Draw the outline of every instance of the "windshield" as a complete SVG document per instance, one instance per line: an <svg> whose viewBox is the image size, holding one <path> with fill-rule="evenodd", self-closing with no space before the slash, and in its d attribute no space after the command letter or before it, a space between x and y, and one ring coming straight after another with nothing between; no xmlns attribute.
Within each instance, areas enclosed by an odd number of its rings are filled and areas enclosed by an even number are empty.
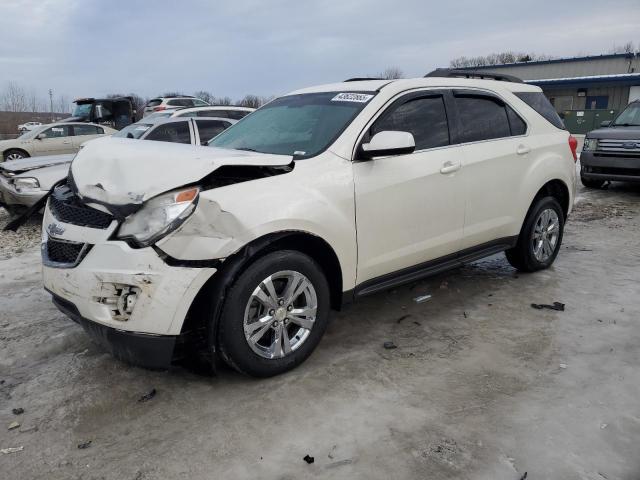
<svg viewBox="0 0 640 480"><path fill-rule="evenodd" d="M374 93L340 92L324 92L281 97L260 108L210 141L209 146L231 149L246 150L272 154L293 155L306 158L314 156L326 149L350 123L374 95Z"/></svg>
<svg viewBox="0 0 640 480"><path fill-rule="evenodd" d="M113 137L128 138L138 139L148 130L153 126L153 124L147 123L136 123L127 126L113 135Z"/></svg>
<svg viewBox="0 0 640 480"><path fill-rule="evenodd" d="M640 102L634 102L629 104L625 110L623 110L613 123L613 126L640 126Z"/></svg>
<svg viewBox="0 0 640 480"><path fill-rule="evenodd" d="M91 109L93 104L89 103L85 104L77 104L73 112L72 116L75 117L89 118L90 117Z"/></svg>

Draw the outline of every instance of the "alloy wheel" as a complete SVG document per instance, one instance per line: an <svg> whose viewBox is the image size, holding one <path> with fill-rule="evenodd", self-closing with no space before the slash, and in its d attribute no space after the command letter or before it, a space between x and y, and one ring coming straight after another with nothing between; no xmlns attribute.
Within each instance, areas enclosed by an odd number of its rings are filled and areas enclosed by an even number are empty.
<svg viewBox="0 0 640 480"><path fill-rule="evenodd" d="M532 248L533 254L537 261L543 263L547 261L554 253L558 242L560 230L560 223L558 215L554 209L549 208L542 211L536 220L532 240Z"/></svg>

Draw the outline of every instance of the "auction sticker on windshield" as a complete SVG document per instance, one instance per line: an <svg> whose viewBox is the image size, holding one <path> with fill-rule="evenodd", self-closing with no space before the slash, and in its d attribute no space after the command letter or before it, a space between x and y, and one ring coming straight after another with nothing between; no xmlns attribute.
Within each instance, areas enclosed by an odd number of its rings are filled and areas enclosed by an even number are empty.
<svg viewBox="0 0 640 480"><path fill-rule="evenodd" d="M350 102L365 103L369 101L374 95L370 94L352 93L340 93L333 97L331 101Z"/></svg>

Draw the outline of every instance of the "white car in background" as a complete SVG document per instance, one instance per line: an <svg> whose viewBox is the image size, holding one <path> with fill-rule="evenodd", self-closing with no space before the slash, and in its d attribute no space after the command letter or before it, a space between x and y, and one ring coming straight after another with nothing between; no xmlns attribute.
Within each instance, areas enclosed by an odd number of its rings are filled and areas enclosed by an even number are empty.
<svg viewBox="0 0 640 480"><path fill-rule="evenodd" d="M37 122L33 121L35 122L27 122L17 126L18 130L21 134L27 131L30 131L37 127L42 125L42 123L41 122Z"/></svg>
<svg viewBox="0 0 640 480"><path fill-rule="evenodd" d="M14 215L38 202L57 183L64 179L68 175L69 166L75 155L71 154L24 159L0 163L0 205ZM117 132L114 137L128 138L197 145L205 144L237 121L225 118L202 118L195 118L142 120L136 124L132 124Z"/></svg>
<svg viewBox="0 0 640 480"><path fill-rule="evenodd" d="M206 106L210 104L198 98L191 96L171 96L169 97L159 97L149 100L145 106L143 112L143 118L148 116L156 112L159 112L167 110L174 110L180 108L191 107Z"/></svg>
<svg viewBox="0 0 640 480"><path fill-rule="evenodd" d="M218 117L239 120L256 110L250 107L230 106L202 106L200 107L190 107L154 113L144 118L165 118L188 117Z"/></svg>
<svg viewBox="0 0 640 480"><path fill-rule="evenodd" d="M475 72L438 71L418 79L350 81L307 88L277 98L213 139L206 148L107 138L92 142L75 157L67 184L54 189L43 217L43 281L56 306L120 359L152 368L168 368L176 348L200 349L214 363L218 357L242 373L263 377L282 373L302 363L317 346L327 326L330 310L357 299L503 251L514 268L530 272L550 267L561 248L564 223L573 206L576 184L576 139L571 136L540 88L502 75L493 80L470 78Z"/></svg>

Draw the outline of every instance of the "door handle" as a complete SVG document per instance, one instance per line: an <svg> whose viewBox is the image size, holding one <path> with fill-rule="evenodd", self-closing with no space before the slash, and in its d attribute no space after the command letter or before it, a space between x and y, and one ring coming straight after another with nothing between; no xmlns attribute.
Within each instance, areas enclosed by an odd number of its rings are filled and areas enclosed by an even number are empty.
<svg viewBox="0 0 640 480"><path fill-rule="evenodd" d="M446 161L448 162L445 162L440 170L440 173L445 174L447 174L452 173L457 171L461 168L461 164L459 163L454 164L450 161Z"/></svg>
<svg viewBox="0 0 640 480"><path fill-rule="evenodd" d="M531 148L525 145L522 145L522 144L517 147L516 152L519 155L524 155L530 152L531 150Z"/></svg>

